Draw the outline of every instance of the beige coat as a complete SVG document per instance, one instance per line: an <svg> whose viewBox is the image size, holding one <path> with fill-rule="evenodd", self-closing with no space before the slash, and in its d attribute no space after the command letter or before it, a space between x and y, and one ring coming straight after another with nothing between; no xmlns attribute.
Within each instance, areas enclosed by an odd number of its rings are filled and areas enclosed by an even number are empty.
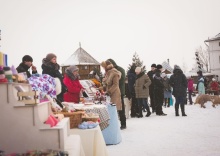
<svg viewBox="0 0 220 156"><path fill-rule="evenodd" d="M142 73L140 73L139 76L140 76L138 79L138 75L136 80L135 83L135 90L136 98L148 98L149 94L149 85L151 84L151 80L150 79L146 74ZM141 77L140 74L142 75Z"/></svg>
<svg viewBox="0 0 220 156"><path fill-rule="evenodd" d="M107 66L108 70L104 79L103 80L103 81L106 85L106 90L109 95L110 95L111 101L112 103L116 104L117 110L122 110L121 95L119 85L119 79L121 78L121 74L117 69L113 68L111 67L113 66Z"/></svg>

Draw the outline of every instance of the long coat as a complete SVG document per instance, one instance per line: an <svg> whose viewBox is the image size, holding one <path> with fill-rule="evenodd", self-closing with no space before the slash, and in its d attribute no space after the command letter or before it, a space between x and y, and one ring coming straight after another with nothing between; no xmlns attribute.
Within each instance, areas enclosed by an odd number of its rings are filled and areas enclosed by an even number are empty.
<svg viewBox="0 0 220 156"><path fill-rule="evenodd" d="M106 76L103 80L103 81L106 85L106 90L109 95L110 95L111 101L112 103L116 104L117 110L122 110L121 95L121 93L119 87L119 80L121 77L121 73L116 69L109 65L107 68L108 68L107 73L106 71Z"/></svg>
<svg viewBox="0 0 220 156"><path fill-rule="evenodd" d="M148 98L149 94L149 87L151 83L151 81L149 77L143 72L138 75L137 76L135 83L135 92L136 98Z"/></svg>
<svg viewBox="0 0 220 156"><path fill-rule="evenodd" d="M65 102L70 102L79 103L80 97L80 92L82 88L83 88L78 79L74 80L70 79L70 77L69 77L66 75L65 74L63 81L63 82L66 86L67 87L67 91L68 92L64 93L63 98Z"/></svg>
<svg viewBox="0 0 220 156"><path fill-rule="evenodd" d="M169 83L170 83L170 84L173 88L173 93L174 97L186 97L187 87L187 81L186 77L183 73L181 69L174 69L173 74L174 75L171 75Z"/></svg>
<svg viewBox="0 0 220 156"><path fill-rule="evenodd" d="M118 66L114 60L112 59L108 59L113 65L115 69L117 69L121 74L121 78L119 80L119 86L121 94L123 97L125 94L125 71L122 67Z"/></svg>

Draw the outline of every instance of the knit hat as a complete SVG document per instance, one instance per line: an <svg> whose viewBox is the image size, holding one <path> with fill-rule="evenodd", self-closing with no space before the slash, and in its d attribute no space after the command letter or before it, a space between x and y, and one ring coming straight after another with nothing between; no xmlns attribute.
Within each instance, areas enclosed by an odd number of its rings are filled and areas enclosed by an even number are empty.
<svg viewBox="0 0 220 156"><path fill-rule="evenodd" d="M212 81L216 81L216 79L214 78L212 78Z"/></svg>
<svg viewBox="0 0 220 156"><path fill-rule="evenodd" d="M174 69L181 69L178 65L174 65Z"/></svg>
<svg viewBox="0 0 220 156"><path fill-rule="evenodd" d="M142 68L140 67L136 67L135 72L141 72L142 70Z"/></svg>
<svg viewBox="0 0 220 156"><path fill-rule="evenodd" d="M156 64L152 64L151 67L155 67L156 69Z"/></svg>
<svg viewBox="0 0 220 156"><path fill-rule="evenodd" d="M163 78L167 76L165 73L161 73L161 77Z"/></svg>
<svg viewBox="0 0 220 156"><path fill-rule="evenodd" d="M46 59L49 61L53 59L53 58L58 56L54 55L56 54L50 53L48 55L47 53Z"/></svg>
<svg viewBox="0 0 220 156"><path fill-rule="evenodd" d="M158 69L162 69L162 65L159 64L155 67Z"/></svg>
<svg viewBox="0 0 220 156"><path fill-rule="evenodd" d="M33 62L33 58L31 57L32 56L26 55L22 58L22 62Z"/></svg>
<svg viewBox="0 0 220 156"><path fill-rule="evenodd" d="M77 66L73 65L71 66L70 66L65 70L69 70L72 74L74 71L78 71L79 69Z"/></svg>

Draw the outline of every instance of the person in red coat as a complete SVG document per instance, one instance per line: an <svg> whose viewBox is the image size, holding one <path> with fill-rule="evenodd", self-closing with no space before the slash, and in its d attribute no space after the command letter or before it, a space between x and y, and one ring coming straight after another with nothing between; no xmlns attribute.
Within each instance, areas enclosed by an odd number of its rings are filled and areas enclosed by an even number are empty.
<svg viewBox="0 0 220 156"><path fill-rule="evenodd" d="M215 78L212 78L212 82L210 84L211 91L215 92L214 93L214 95L219 95L219 85Z"/></svg>
<svg viewBox="0 0 220 156"><path fill-rule="evenodd" d="M65 71L65 73L64 77L63 82L66 86L67 87L67 91L64 95L63 97L65 102L70 102L79 103L80 99L80 95L83 88L79 81L79 74L78 72L79 70L76 66L72 65L74 66L69 66Z"/></svg>

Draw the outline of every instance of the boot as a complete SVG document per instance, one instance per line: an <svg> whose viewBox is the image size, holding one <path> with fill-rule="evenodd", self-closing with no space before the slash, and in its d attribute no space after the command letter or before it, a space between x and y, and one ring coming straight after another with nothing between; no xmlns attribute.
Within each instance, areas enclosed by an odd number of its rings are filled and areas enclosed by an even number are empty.
<svg viewBox="0 0 220 156"><path fill-rule="evenodd" d="M181 104L181 108L182 116L187 116L185 113L185 104Z"/></svg>
<svg viewBox="0 0 220 156"><path fill-rule="evenodd" d="M138 118L142 118L143 117L142 110L142 105L138 104Z"/></svg>
<svg viewBox="0 0 220 156"><path fill-rule="evenodd" d="M146 117L149 117L151 114L149 106L148 105L146 109L147 111Z"/></svg>
<svg viewBox="0 0 220 156"><path fill-rule="evenodd" d="M175 104L175 112L176 116L179 116L179 104Z"/></svg>

